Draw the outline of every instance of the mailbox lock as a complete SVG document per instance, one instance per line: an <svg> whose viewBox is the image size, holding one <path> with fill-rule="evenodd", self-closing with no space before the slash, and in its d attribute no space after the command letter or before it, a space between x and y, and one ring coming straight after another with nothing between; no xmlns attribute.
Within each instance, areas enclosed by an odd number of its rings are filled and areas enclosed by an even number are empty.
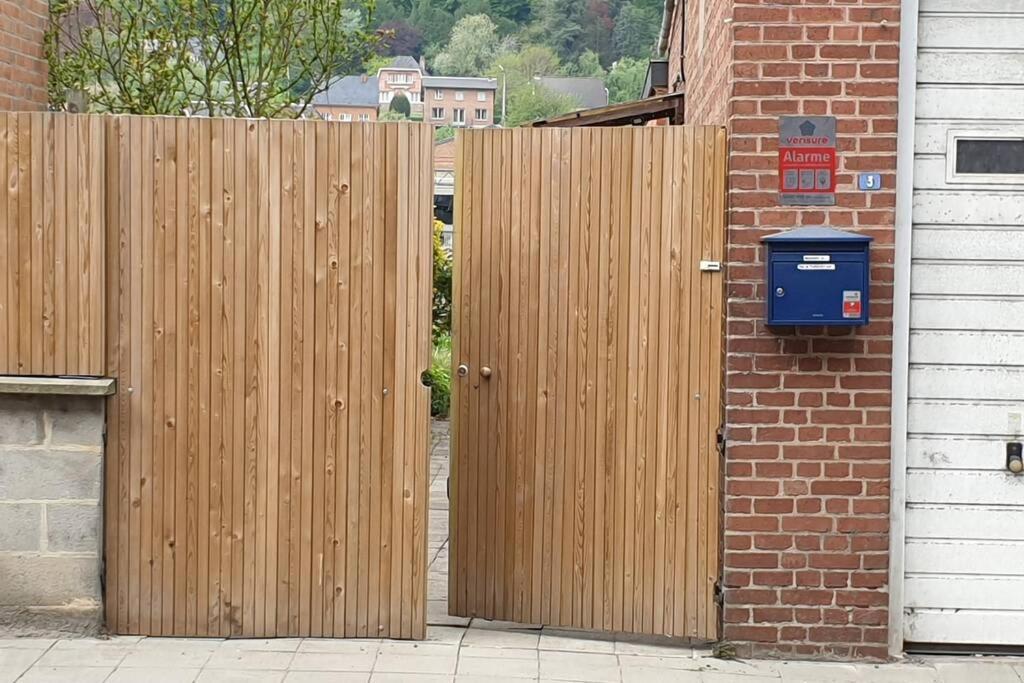
<svg viewBox="0 0 1024 683"><path fill-rule="evenodd" d="M459 377L467 377L469 370L468 364L463 363L458 366L456 372Z"/></svg>
<svg viewBox="0 0 1024 683"><path fill-rule="evenodd" d="M1021 474L1024 469L1024 458L1022 458L1022 451L1024 451L1024 447L1021 442L1008 442L1006 445L1006 467L1012 474Z"/></svg>
<svg viewBox="0 0 1024 683"><path fill-rule="evenodd" d="M785 295L785 291L783 287L778 287L775 292L777 297L782 297Z"/></svg>

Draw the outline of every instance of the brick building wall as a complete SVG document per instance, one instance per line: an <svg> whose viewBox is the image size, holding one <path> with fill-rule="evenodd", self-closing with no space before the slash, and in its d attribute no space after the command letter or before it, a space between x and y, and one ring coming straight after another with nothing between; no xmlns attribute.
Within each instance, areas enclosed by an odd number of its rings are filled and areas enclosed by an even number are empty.
<svg viewBox="0 0 1024 683"><path fill-rule="evenodd" d="M728 125L730 143L728 216L726 382L727 446L725 468L723 584L723 637L740 644L741 653L886 658L891 355L899 0L706 0L685 2L687 121ZM826 225L872 235L871 324L860 329L767 329L763 323L765 300L762 237L791 227ZM777 116L790 114L833 115L838 119L840 156L837 207L782 207L777 204ZM856 190L857 171L881 171L884 191L866 194ZM706 26L703 47L696 32Z"/></svg>
<svg viewBox="0 0 1024 683"><path fill-rule="evenodd" d="M465 115L465 126L470 127L482 127L494 125L494 115L495 99L493 91L468 89L459 90L433 87L424 88L424 121L437 125L450 125L453 121L453 113L456 108L464 109ZM478 119L475 114L477 109L481 109L486 112L485 119ZM434 108L443 109L443 114L441 118L434 118ZM463 100L456 100L456 92L463 92ZM480 93L485 97L482 101L477 98ZM437 98L437 93L441 93L441 99Z"/></svg>
<svg viewBox="0 0 1024 683"><path fill-rule="evenodd" d="M0 111L45 109L47 102L47 83L48 73L43 48L43 37L48 21L48 4L46 0L0 0Z"/></svg>

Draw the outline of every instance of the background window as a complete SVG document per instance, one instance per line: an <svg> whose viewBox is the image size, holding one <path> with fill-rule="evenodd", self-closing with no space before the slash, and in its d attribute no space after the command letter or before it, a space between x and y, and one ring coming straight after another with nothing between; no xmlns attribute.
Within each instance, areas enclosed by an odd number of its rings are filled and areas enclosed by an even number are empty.
<svg viewBox="0 0 1024 683"><path fill-rule="evenodd" d="M485 91L478 91L477 96L477 100L481 102L485 102L487 98L486 93Z"/></svg>
<svg viewBox="0 0 1024 683"><path fill-rule="evenodd" d="M465 113L464 109L453 109L453 123L458 124L465 124Z"/></svg>
<svg viewBox="0 0 1024 683"><path fill-rule="evenodd" d="M488 113L486 109L475 109L475 119L479 121L486 121L488 118Z"/></svg>
<svg viewBox="0 0 1024 683"><path fill-rule="evenodd" d="M360 114L359 115L359 121L364 122L368 122L370 118L368 113L362 113Z"/></svg>
<svg viewBox="0 0 1024 683"><path fill-rule="evenodd" d="M1024 138L1016 139L957 139L955 173L960 174L1024 174Z"/></svg>
<svg viewBox="0 0 1024 683"><path fill-rule="evenodd" d="M433 107L432 110L432 119L436 120L440 120L444 118L444 108Z"/></svg>
<svg viewBox="0 0 1024 683"><path fill-rule="evenodd" d="M443 100L444 96L443 95L443 91L439 90L435 90L434 93L434 99L437 100Z"/></svg>
<svg viewBox="0 0 1024 683"><path fill-rule="evenodd" d="M462 91L456 91L455 94L455 100L460 101L464 100L464 92Z"/></svg>

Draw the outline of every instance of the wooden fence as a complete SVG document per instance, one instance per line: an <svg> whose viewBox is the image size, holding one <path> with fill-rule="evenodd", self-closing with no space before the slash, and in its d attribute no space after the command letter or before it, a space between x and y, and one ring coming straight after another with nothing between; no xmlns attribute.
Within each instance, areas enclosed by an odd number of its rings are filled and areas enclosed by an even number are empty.
<svg viewBox="0 0 1024 683"><path fill-rule="evenodd" d="M0 374L105 375L118 379L117 394L109 399L105 499L106 608L108 628L117 633L157 635L422 637L425 631L428 390L419 380L429 361L431 282L432 128L418 125L24 114L0 116L0 167L5 173L0 228Z"/></svg>
<svg viewBox="0 0 1024 683"><path fill-rule="evenodd" d="M700 271L700 260L724 260L725 133L712 127L494 130L461 132L457 157L455 363L466 364L466 377L455 380L449 607L452 614L584 628L716 639L719 620L714 588L719 572L719 460L715 434L722 422L723 274Z"/></svg>
<svg viewBox="0 0 1024 683"><path fill-rule="evenodd" d="M41 113L25 114L0 113L0 314L0 375L102 375L104 370L104 177L103 123L99 118L60 117Z"/></svg>
<svg viewBox="0 0 1024 683"><path fill-rule="evenodd" d="M107 617L114 632L163 635L422 637L425 629L428 391L419 381L428 364L431 288L432 130L426 126L206 119L119 118L107 121L108 235L108 372L119 379L119 393L110 401L106 512Z"/></svg>

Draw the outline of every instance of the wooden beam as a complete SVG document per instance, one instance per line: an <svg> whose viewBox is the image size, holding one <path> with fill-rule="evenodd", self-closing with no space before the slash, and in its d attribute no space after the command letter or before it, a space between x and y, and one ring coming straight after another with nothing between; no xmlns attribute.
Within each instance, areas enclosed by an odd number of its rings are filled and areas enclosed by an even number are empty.
<svg viewBox="0 0 1024 683"><path fill-rule="evenodd" d="M574 112L561 116L533 122L527 125L534 128L551 127L623 126L643 125L647 121L669 117L673 123L681 123L680 116L685 98L685 92L677 92L644 99Z"/></svg>

